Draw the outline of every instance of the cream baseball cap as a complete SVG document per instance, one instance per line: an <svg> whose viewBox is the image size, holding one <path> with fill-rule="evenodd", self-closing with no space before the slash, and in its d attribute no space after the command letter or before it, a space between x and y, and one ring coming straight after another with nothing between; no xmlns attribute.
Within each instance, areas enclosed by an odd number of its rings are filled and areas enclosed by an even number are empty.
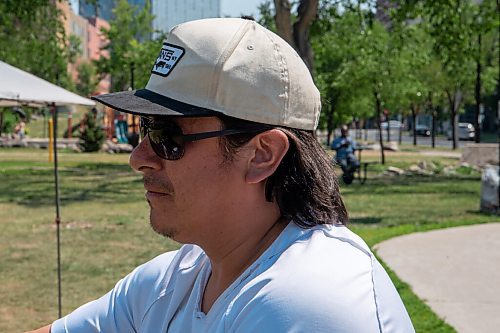
<svg viewBox="0 0 500 333"><path fill-rule="evenodd" d="M213 116L221 113L228 116L260 123L309 130L315 129L318 123L321 105L319 92L315 85L307 67L293 48L279 36L251 20L235 18L216 18L191 21L175 26L170 32L153 66L149 81L144 89L100 95L92 97L103 104L123 112L146 116L182 116L186 117Z"/></svg>

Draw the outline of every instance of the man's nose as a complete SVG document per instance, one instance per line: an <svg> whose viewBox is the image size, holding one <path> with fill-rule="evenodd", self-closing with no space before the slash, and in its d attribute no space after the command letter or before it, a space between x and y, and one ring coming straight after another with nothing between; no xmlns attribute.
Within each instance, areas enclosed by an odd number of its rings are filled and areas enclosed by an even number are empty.
<svg viewBox="0 0 500 333"><path fill-rule="evenodd" d="M156 155L151 146L148 135L145 137L132 152L129 159L129 165L135 170L141 172L145 172L149 169L157 169L161 168L161 159Z"/></svg>

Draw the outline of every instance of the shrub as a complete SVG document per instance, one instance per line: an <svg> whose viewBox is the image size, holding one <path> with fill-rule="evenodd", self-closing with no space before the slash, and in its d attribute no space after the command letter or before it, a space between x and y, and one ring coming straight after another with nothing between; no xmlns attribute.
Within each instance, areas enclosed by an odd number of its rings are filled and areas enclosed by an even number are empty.
<svg viewBox="0 0 500 333"><path fill-rule="evenodd" d="M92 152L99 151L103 142L105 138L104 132L100 126L100 122L97 116L97 110L94 108L86 114L82 120L83 124L83 129L80 135L80 145L83 151L88 152Z"/></svg>

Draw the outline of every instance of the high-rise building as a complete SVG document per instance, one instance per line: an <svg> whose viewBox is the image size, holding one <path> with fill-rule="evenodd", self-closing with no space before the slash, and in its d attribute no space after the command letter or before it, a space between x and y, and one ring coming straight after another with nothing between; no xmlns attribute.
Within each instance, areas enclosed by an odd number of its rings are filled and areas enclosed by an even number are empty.
<svg viewBox="0 0 500 333"><path fill-rule="evenodd" d="M98 0L98 5L97 7L91 4L84 0L79 0L78 9L78 14L84 17L88 18L95 17L96 15L100 18L105 20L109 22L114 18L113 10L116 5L116 0ZM128 3L136 6L141 10L144 6L147 0L128 0Z"/></svg>
<svg viewBox="0 0 500 333"><path fill-rule="evenodd" d="M153 21L153 29L156 31L167 32L174 26L181 23L193 20L205 18L220 17L220 0L152 0L152 13L155 17Z"/></svg>
<svg viewBox="0 0 500 333"><path fill-rule="evenodd" d="M203 18L220 17L221 13L221 0L151 0L151 13L155 16L152 27L155 32L153 37L156 37L163 32L168 32L174 26L180 23ZM113 10L116 5L116 0L98 0L97 7L84 0L70 0L74 8L78 8L78 14L86 18L91 18L96 16L107 21L113 20ZM147 0L128 0L129 3L138 7L138 9L142 9Z"/></svg>

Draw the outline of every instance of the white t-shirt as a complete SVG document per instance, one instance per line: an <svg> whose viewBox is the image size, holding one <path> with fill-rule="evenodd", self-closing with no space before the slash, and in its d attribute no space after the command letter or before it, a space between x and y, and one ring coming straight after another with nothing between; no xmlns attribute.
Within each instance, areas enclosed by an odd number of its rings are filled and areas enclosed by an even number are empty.
<svg viewBox="0 0 500 333"><path fill-rule="evenodd" d="M86 332L239 332L327 332L344 333L396 332L401 333L414 332L411 321L397 292L389 277L366 245L359 237L343 226L322 225L309 229L301 229L291 222L268 249L250 266L221 294L206 315L201 310L201 298L211 270L209 259L199 247L192 245L183 245L179 251L165 253L140 266L119 282L108 294L77 309L67 316L52 323L52 333L67 332L73 333Z"/></svg>

